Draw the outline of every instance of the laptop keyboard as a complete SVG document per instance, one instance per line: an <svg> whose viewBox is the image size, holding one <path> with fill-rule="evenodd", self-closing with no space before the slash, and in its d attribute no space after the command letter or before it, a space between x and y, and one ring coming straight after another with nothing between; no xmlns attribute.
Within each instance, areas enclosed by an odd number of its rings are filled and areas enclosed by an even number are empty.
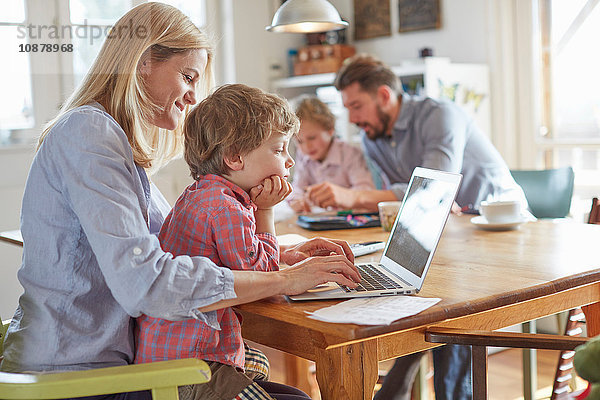
<svg viewBox="0 0 600 400"><path fill-rule="evenodd" d="M379 290L402 288L403 286L395 282L380 272L378 270L373 264L361 264L356 266L361 274L361 281L355 289L351 289L346 286L340 285L347 292L358 291L356 292Z"/></svg>

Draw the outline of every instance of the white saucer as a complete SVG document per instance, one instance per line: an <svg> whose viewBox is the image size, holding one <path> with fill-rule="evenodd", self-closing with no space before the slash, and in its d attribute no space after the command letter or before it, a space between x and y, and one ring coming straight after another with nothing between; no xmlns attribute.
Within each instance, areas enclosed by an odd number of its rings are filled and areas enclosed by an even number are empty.
<svg viewBox="0 0 600 400"><path fill-rule="evenodd" d="M518 228L522 224L528 221L525 217L517 221L505 223L491 223L487 221L485 217L481 216L477 216L469 220L479 228L485 230L498 231L509 230L513 230Z"/></svg>

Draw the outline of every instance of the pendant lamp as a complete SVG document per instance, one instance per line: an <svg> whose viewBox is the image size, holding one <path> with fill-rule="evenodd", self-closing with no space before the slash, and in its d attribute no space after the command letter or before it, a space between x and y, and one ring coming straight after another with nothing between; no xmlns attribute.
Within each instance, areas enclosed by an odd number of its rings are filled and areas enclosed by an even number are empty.
<svg viewBox="0 0 600 400"><path fill-rule="evenodd" d="M274 15L271 25L265 28L269 31L274 32L305 33L323 32L345 28L349 23L342 21L338 12L334 6L326 0L288 0L281 5Z"/></svg>

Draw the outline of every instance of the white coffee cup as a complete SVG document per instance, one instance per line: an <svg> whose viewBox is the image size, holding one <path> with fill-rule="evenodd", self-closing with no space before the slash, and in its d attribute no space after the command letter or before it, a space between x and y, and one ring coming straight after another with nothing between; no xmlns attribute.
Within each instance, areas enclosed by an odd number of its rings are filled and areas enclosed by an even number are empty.
<svg viewBox="0 0 600 400"><path fill-rule="evenodd" d="M401 207L402 203L401 201L385 201L383 202L379 202L378 205L380 220L382 228L386 231L391 231L397 215Z"/></svg>
<svg viewBox="0 0 600 400"><path fill-rule="evenodd" d="M512 223L520 220L521 216L521 205L519 201L483 201L480 205L480 212L489 223Z"/></svg>

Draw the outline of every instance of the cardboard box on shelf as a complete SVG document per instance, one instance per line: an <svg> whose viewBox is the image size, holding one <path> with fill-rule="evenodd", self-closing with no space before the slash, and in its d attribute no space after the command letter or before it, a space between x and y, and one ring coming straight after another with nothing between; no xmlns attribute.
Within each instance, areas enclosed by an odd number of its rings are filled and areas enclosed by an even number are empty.
<svg viewBox="0 0 600 400"><path fill-rule="evenodd" d="M335 44L333 45L316 45L306 46L298 50L298 54L294 66L294 75L303 75L336 72L341 67L343 60L355 54L355 47L342 44Z"/></svg>

